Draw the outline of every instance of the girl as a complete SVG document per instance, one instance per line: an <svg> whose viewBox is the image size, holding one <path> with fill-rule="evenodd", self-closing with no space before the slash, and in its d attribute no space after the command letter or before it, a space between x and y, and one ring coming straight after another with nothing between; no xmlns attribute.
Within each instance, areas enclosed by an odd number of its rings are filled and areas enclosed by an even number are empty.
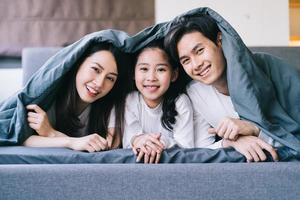
<svg viewBox="0 0 300 200"><path fill-rule="evenodd" d="M170 49L172 57L180 63L185 71L193 80L188 86L187 90L192 102L196 118L195 121L196 147L207 147L212 148L227 147L231 146L244 155L248 161L263 161L267 159L266 152L270 153L274 160L278 160L278 155L273 147L279 147L283 145L270 137L267 133L270 128L270 124L259 127L257 122L257 124L245 119L240 119L240 115L249 116L253 113L255 117L262 115L263 111L252 113L259 108L258 103L254 106L250 105L255 101L253 97L261 92L255 90L264 88L253 82L255 76L252 73L261 72L263 65L258 69L253 69L256 67L251 66L251 72L239 72L246 69L247 65L256 65L248 56L249 61L245 62L241 62L243 56L236 56L246 52L241 41L236 44L234 40L239 37L231 38L227 35L225 42L230 43L230 52L234 52L232 57L225 57L223 53L222 45L222 34L227 32L221 32L216 22L209 15L201 15L193 17L181 17L165 38L165 45ZM215 139L213 133L224 139L214 144ZM229 85L228 81L236 80L236 86ZM252 82L244 84L247 74ZM263 107L264 110L270 118L270 111ZM226 31L231 32L231 30L226 23ZM241 92L245 87L248 91L244 93ZM278 116L271 122L275 124ZM239 113L236 109L237 108L244 112ZM265 127L265 131L261 131L261 127ZM233 49L238 46L241 49ZM262 64L264 61L256 62ZM238 79L240 74L244 75ZM256 88L250 88L254 86L255 84ZM265 121L260 123L264 125Z"/></svg>
<svg viewBox="0 0 300 200"><path fill-rule="evenodd" d="M115 47L108 43L101 43L90 46L77 62L72 70L65 75L63 82L55 101L49 110L46 112L37 105L32 104L27 106L28 112L28 122L30 127L35 130L38 135L31 135L24 143L25 146L38 147L67 147L76 150L92 152L116 148L120 146L124 108L125 90L120 87L125 81L124 71L120 64L120 59L121 55Z"/></svg>
<svg viewBox="0 0 300 200"><path fill-rule="evenodd" d="M179 147L190 148L194 147L193 124L193 114L191 105L188 97L185 94L179 95L179 81L176 81L178 77L178 72L176 66L171 63L168 56L159 42L154 42L141 50L137 55L137 60L135 65L134 74L135 85L137 89L128 95L126 100L125 125L123 140L123 148L132 148L137 157L138 163L143 157L145 163L158 163L163 149L173 147L176 143Z"/></svg>

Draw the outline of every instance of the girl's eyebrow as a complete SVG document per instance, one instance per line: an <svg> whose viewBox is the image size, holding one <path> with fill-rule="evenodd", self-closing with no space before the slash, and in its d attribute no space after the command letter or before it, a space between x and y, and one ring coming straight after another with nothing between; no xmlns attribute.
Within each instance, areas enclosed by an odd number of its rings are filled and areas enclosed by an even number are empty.
<svg viewBox="0 0 300 200"><path fill-rule="evenodd" d="M137 63L137 66L143 65L147 65L148 66L150 64L146 63Z"/></svg>
<svg viewBox="0 0 300 200"><path fill-rule="evenodd" d="M97 66L103 70L104 70L104 67L99 64L100 63L94 62L92 63L96 65L97 65ZM109 74L116 76L118 76L118 73L113 72L109 72Z"/></svg>

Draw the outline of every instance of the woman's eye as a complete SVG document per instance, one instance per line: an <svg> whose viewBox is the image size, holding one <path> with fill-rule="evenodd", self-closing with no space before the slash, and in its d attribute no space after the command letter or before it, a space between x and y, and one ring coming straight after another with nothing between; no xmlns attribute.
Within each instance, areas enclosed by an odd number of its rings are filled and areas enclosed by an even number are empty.
<svg viewBox="0 0 300 200"><path fill-rule="evenodd" d="M111 77L107 77L108 80L112 82L115 82L115 78Z"/></svg>
<svg viewBox="0 0 300 200"><path fill-rule="evenodd" d="M92 68L96 73L100 73L100 69L97 67L92 67Z"/></svg>

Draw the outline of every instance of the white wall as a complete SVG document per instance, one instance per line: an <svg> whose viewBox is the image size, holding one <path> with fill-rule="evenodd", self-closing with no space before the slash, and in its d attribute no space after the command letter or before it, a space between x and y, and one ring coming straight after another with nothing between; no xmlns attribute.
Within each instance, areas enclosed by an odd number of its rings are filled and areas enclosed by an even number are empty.
<svg viewBox="0 0 300 200"><path fill-rule="evenodd" d="M21 68L18 68L14 69L0 69L0 103L3 99L4 100L16 92L21 89L22 85L22 70Z"/></svg>
<svg viewBox="0 0 300 200"><path fill-rule="evenodd" d="M221 15L233 26L240 35L246 44L250 46L287 46L289 42L289 9L288 0L210 0L155 0L155 10L156 22L162 22L170 20L179 14L197 7L210 7Z"/></svg>

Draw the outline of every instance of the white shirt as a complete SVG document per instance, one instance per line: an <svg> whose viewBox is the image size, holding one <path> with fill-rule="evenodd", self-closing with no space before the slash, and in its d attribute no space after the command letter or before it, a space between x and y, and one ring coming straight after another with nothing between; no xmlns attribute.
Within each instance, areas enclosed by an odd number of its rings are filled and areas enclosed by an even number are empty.
<svg viewBox="0 0 300 200"><path fill-rule="evenodd" d="M193 116L193 112L191 104L189 99L187 95L182 95L178 97L175 104L176 106L177 115L175 118L176 122L173 126L173 131L169 131L163 127L161 121L161 117L163 113L161 104L154 108L148 107L142 96L139 92L135 91L128 95L126 99L125 118L125 123L123 139L123 148L131 148L131 141L132 137L138 135L146 133L161 133L161 141L165 144L165 148L169 148L176 144L183 148L194 148Z"/></svg>
<svg viewBox="0 0 300 200"><path fill-rule="evenodd" d="M216 137L212 134L208 133L208 128L213 127L217 127L221 120L227 117L239 119L240 118L234 107L230 97L218 92L213 86L206 85L197 81L192 81L187 88L187 92L191 100L193 106L194 112L194 121L195 143L195 147L204 147L213 149L222 147L221 141L214 143ZM274 147L281 146L281 144L275 141L270 137L269 137L261 131L259 134L259 138L260 138Z"/></svg>

